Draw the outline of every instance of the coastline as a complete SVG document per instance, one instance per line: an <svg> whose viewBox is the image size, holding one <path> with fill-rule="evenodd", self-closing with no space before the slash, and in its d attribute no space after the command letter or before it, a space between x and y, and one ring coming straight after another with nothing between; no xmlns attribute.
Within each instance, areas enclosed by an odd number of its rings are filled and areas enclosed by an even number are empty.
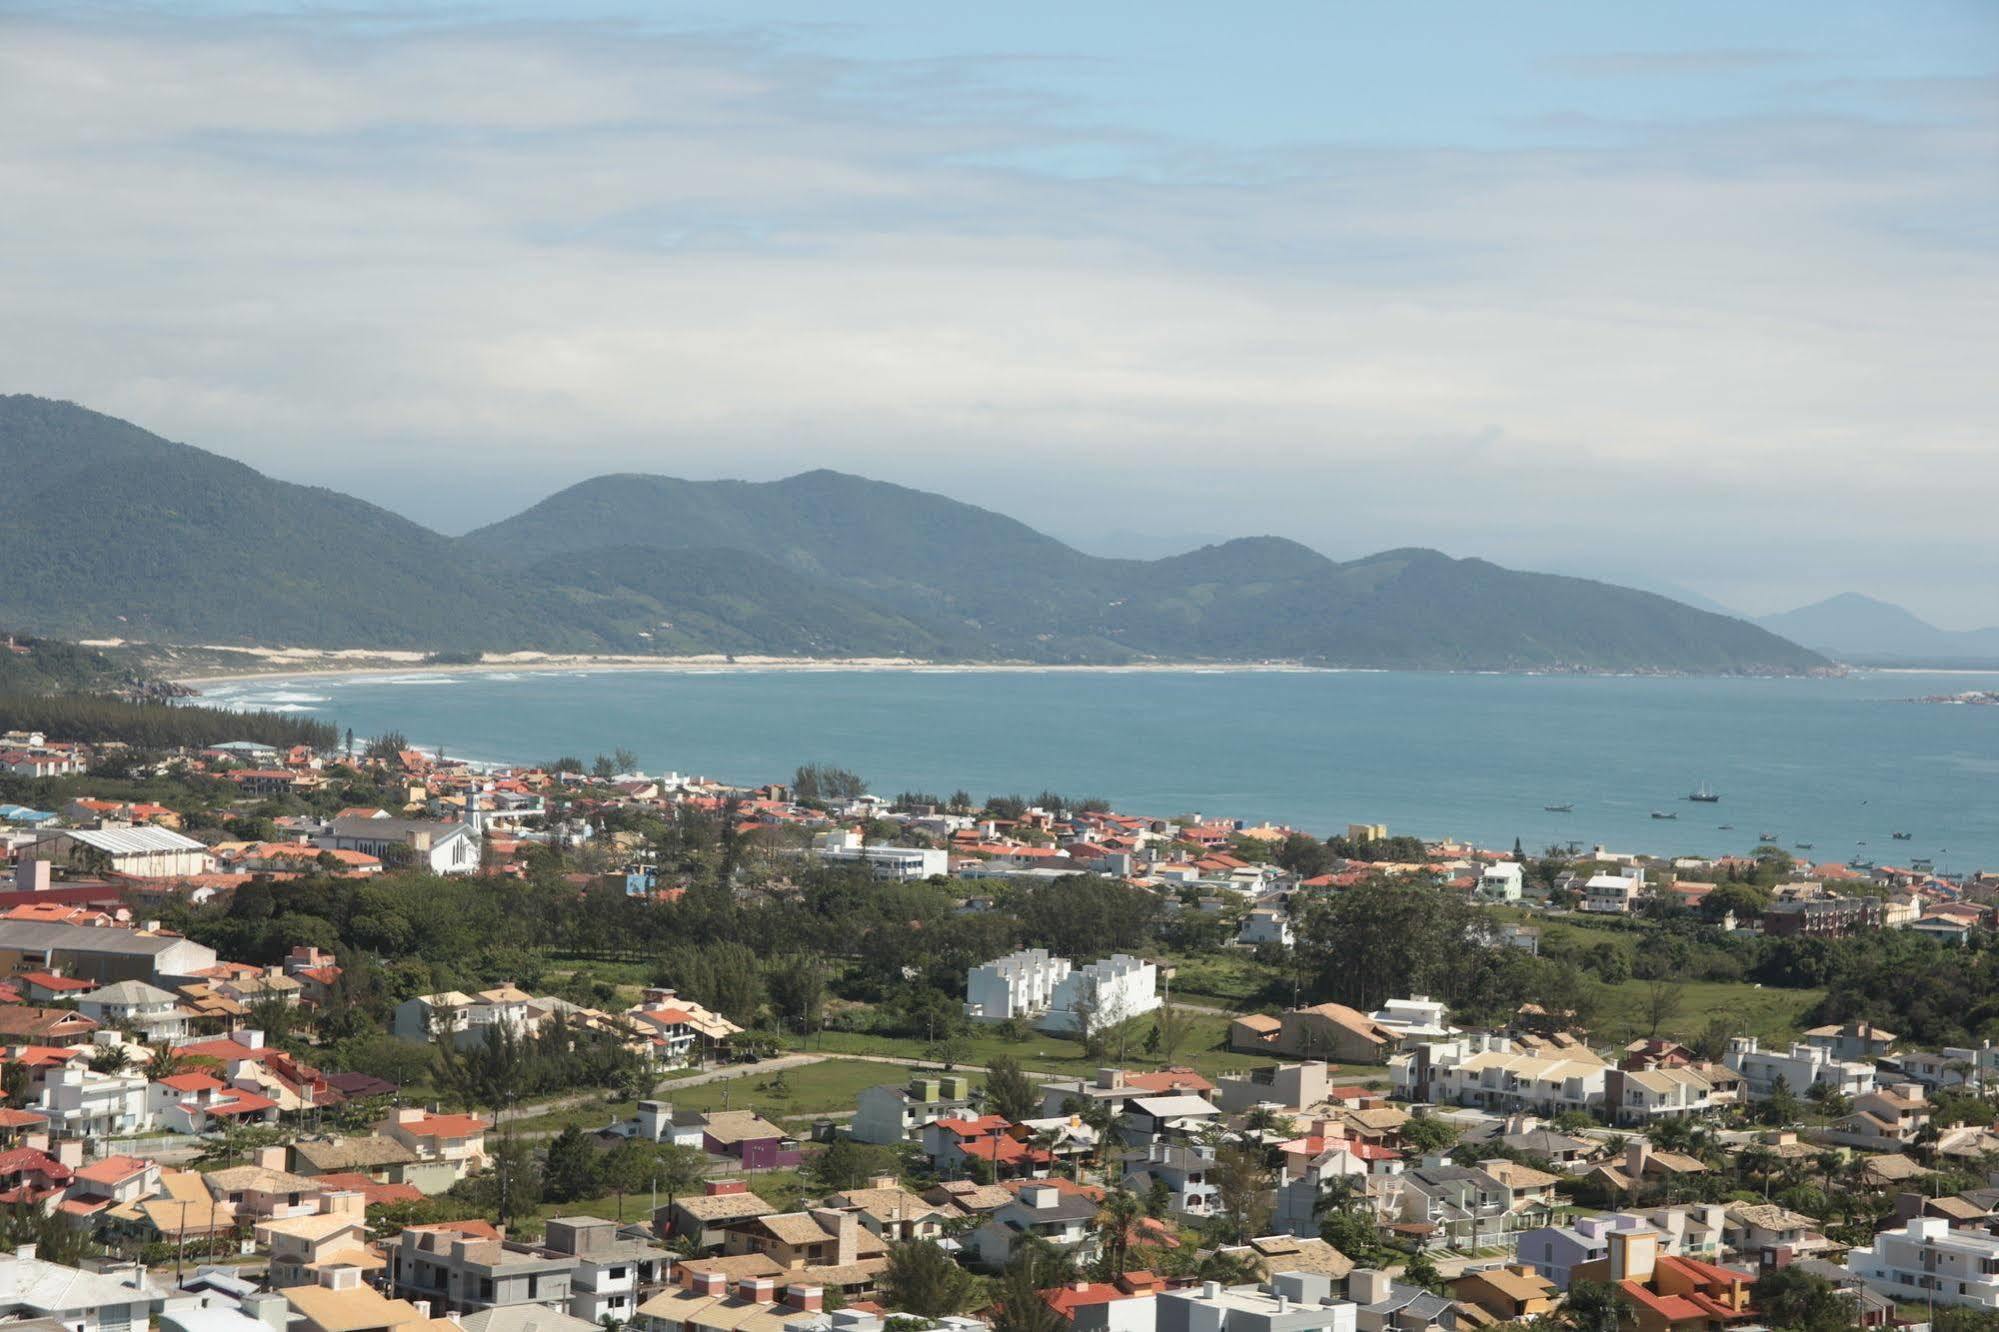
<svg viewBox="0 0 1999 1332"><path fill-rule="evenodd" d="M324 664L332 653L313 657L270 657L267 667L172 675L172 683L191 689L264 680L319 679L423 673L478 674L534 672L673 671L914 671L944 673L1129 673L1168 672L1249 673L1371 673L1370 668L1321 667L1295 662L1149 662L1122 664L1053 664L1028 661L953 663L911 658L808 658L711 654L671 657L521 653L469 663L432 662L415 653L407 660L385 654L351 658L338 664Z"/></svg>

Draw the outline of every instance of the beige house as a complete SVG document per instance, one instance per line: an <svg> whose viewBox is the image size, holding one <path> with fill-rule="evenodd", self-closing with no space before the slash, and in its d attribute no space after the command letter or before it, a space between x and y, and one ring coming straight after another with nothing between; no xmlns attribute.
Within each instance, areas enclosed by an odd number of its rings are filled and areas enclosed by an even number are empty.
<svg viewBox="0 0 1999 1332"><path fill-rule="evenodd" d="M1236 1051L1345 1063L1383 1063L1399 1046L1398 1034L1359 1011L1336 1003L1326 1003L1273 1015L1250 1015L1235 1019L1229 1026L1229 1048Z"/></svg>
<svg viewBox="0 0 1999 1332"><path fill-rule="evenodd" d="M320 1196L320 1211L264 1221L255 1228L255 1237L269 1252L269 1285L275 1289L320 1284L321 1273L341 1265L366 1273L384 1267L383 1260L367 1250L364 1197L357 1192L334 1192Z"/></svg>

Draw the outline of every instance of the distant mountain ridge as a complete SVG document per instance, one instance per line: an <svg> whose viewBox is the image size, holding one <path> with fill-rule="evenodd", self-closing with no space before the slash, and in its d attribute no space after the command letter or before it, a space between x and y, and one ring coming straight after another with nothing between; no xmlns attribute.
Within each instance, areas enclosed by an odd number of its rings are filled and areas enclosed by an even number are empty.
<svg viewBox="0 0 1999 1332"><path fill-rule="evenodd" d="M1856 593L1844 593L1791 611L1760 617L1755 622L1768 630L1824 653L1868 661L1933 663L1999 661L1999 627L1960 631L1945 630L1930 624L1900 606Z"/></svg>
<svg viewBox="0 0 1999 1332"><path fill-rule="evenodd" d="M455 541L339 492L276 481L234 462L73 405L29 397L0 397L0 464L22 482L0 496L0 555L13 576L0 585L0 620L46 632L196 642L677 653L710 652L1064 662L1284 660L1355 667L1792 673L1826 666L1825 658L1752 624L1630 589L1405 548L1342 563L1281 537L1240 538L1153 561L1091 557L1006 516L930 493L822 469L773 482L695 482L633 473L592 478Z"/></svg>

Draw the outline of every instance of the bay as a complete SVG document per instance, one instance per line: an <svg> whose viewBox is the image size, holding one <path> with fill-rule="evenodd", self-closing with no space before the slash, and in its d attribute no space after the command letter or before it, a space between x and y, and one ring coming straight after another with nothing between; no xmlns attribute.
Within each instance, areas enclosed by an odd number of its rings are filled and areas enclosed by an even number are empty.
<svg viewBox="0 0 1999 1332"><path fill-rule="evenodd" d="M1999 865L1999 707L1919 705L1912 697L1999 688L1999 674L1866 672L1830 679L1575 677L1307 671L680 668L652 670L426 671L259 679L210 685L205 700L236 708L276 707L325 717L363 737L391 730L458 757L516 764L630 748L650 772L673 770L747 784L786 779L800 762L827 761L861 772L874 790L1102 796L1128 812L1272 820L1325 835L1361 821L1430 839L1449 835L1499 847L1576 843L1666 854L1749 852L1763 831L1818 863L1860 857L1888 865L1928 856L1946 873ZM1723 796L1714 806L1684 799L1703 781Z"/></svg>

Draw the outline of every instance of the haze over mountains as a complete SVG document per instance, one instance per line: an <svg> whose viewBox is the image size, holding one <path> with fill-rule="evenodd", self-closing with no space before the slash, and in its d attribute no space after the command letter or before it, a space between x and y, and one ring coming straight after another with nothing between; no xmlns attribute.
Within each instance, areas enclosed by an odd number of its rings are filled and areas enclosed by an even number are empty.
<svg viewBox="0 0 1999 1332"><path fill-rule="evenodd" d="M579 483L505 520L453 540L336 490L295 485L72 404L20 395L0 398L0 462L14 481L0 498L0 622L41 632L168 641L452 649L873 656L1073 662L1296 660L1315 664L1418 669L1551 669L1795 672L1825 666L1825 658L1762 628L1631 589L1402 548L1342 564L1287 539L1247 537L1152 561L1091 557L1003 515L918 490L822 470L763 484L614 474Z"/></svg>
<svg viewBox="0 0 1999 1332"><path fill-rule="evenodd" d="M1845 593L1787 612L1757 618L1756 623L1778 634L1816 650L1856 661L1944 663L1999 662L1999 627L1959 631L1940 629L1897 605L1856 593Z"/></svg>

